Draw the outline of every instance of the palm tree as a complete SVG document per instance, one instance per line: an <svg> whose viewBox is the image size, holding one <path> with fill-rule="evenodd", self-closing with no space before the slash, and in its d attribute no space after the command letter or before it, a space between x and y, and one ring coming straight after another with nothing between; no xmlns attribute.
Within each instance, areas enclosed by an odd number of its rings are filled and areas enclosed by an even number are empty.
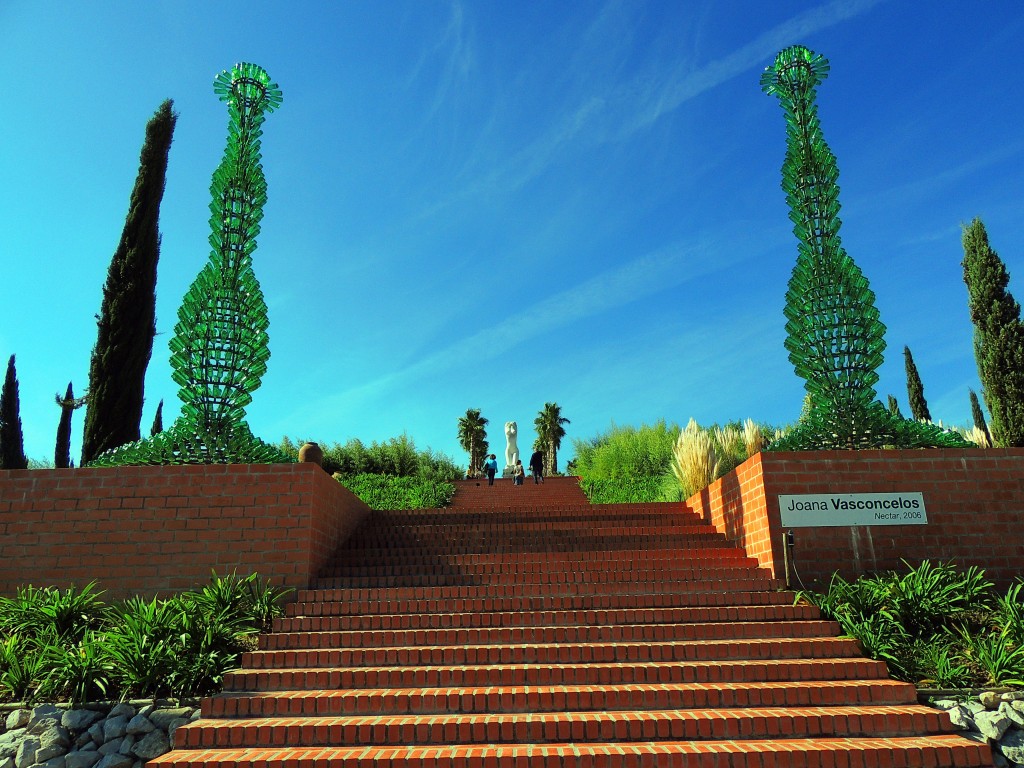
<svg viewBox="0 0 1024 768"><path fill-rule="evenodd" d="M538 437L535 445L541 446L545 454L545 475L551 475L557 473L557 451L560 447L560 442L566 433L562 425L570 423L570 420L561 416L561 407L556 403L546 403L534 423Z"/></svg>
<svg viewBox="0 0 1024 768"><path fill-rule="evenodd" d="M463 417L458 418L458 439L461 446L469 455L469 469L470 475L474 475L481 466L489 446L486 436L486 426L489 420L482 417L480 409L469 408Z"/></svg>

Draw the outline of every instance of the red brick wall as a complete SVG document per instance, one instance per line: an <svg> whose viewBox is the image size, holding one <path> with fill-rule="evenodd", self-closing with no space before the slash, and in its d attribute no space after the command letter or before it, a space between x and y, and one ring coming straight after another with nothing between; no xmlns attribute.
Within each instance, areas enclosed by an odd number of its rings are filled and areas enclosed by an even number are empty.
<svg viewBox="0 0 1024 768"><path fill-rule="evenodd" d="M132 594L152 595L184 590L206 582L213 570L220 574L258 572L276 585L306 588L335 548L347 537L369 511L363 503L314 464L287 465L213 465L0 471L0 595L10 595L22 584L66 586L97 580L110 599Z"/></svg>
<svg viewBox="0 0 1024 768"><path fill-rule="evenodd" d="M784 576L782 534L777 496L790 494L922 491L929 522L925 525L795 528L794 561L807 587L822 587L836 569L846 578L868 573L902 568L901 558L915 564L925 559L984 567L989 578L1003 588L1024 573L1024 449L934 449L803 452L775 452L758 454L686 502L780 578Z"/></svg>

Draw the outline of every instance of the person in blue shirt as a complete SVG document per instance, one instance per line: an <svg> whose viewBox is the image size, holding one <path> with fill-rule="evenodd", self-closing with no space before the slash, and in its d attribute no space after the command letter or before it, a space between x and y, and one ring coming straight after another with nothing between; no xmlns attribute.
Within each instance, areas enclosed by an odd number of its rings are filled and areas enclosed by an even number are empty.
<svg viewBox="0 0 1024 768"><path fill-rule="evenodd" d="M496 454L490 454L484 464L484 470L488 479L488 485L493 485L497 469Z"/></svg>

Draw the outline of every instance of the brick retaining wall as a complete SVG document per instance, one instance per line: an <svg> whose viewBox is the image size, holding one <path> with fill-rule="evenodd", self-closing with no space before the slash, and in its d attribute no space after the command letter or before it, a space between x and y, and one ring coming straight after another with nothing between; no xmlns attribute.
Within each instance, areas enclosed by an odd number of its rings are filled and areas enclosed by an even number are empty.
<svg viewBox="0 0 1024 768"><path fill-rule="evenodd" d="M305 589L331 554L370 510L357 498L313 463L288 465L206 465L0 471L0 595L10 595L22 584L68 586L96 580L111 600L131 594L153 595L184 590L209 581L210 573L246 575L255 570L275 584Z"/></svg>
<svg viewBox="0 0 1024 768"><path fill-rule="evenodd" d="M901 568L901 558L915 564L924 559L985 567L988 577L1003 588L1024 573L1024 449L930 449L760 453L688 500L688 504L781 578L784 574L782 535L778 496L791 494L917 491L923 492L928 521L927 525L795 528L794 560L807 587L822 587L836 569L847 579L861 574Z"/></svg>

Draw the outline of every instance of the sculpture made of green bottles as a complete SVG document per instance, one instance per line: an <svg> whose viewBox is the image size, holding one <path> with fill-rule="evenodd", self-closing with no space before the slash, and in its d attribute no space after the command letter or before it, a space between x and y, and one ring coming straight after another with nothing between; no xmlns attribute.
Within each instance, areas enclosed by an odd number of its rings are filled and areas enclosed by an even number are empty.
<svg viewBox="0 0 1024 768"><path fill-rule="evenodd" d="M267 369L269 319L262 292L251 265L266 199L267 187L260 162L260 138L265 117L282 103L282 93L260 66L242 62L215 77L214 91L229 107L228 141L224 156L212 179L210 258L184 297L170 345L173 380L178 384L183 413L170 428L150 438L123 446L98 456L91 466L154 464L285 463L293 459L255 437L244 420L245 410Z"/></svg>
<svg viewBox="0 0 1024 768"><path fill-rule="evenodd" d="M965 440L936 426L899 419L876 400L877 369L883 361L885 327L881 322L868 281L841 245L836 161L822 134L815 101L816 88L827 76L830 66L825 58L799 45L783 49L762 76L760 85L767 94L777 96L786 118L787 148L782 171L782 183L798 243L798 255L786 295L786 347L797 374L805 380L807 403L797 427L771 444L769 450L847 449L851 448L965 446Z"/></svg>

